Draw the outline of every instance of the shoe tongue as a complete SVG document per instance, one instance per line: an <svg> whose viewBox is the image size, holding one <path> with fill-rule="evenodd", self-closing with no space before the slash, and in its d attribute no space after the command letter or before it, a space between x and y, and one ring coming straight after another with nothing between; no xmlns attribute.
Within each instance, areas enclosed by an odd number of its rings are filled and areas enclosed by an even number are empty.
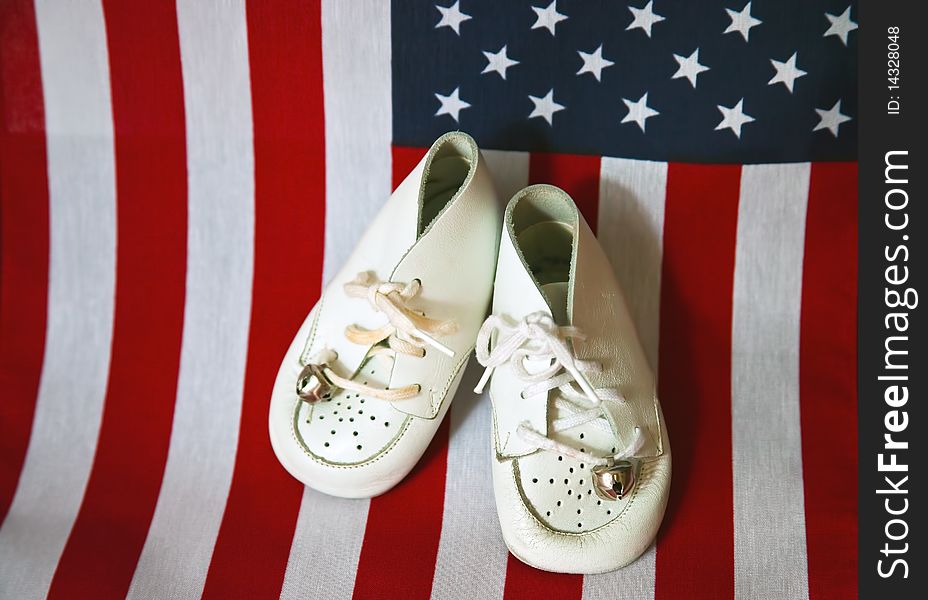
<svg viewBox="0 0 928 600"><path fill-rule="evenodd" d="M569 286L568 282L554 282L541 285L541 290L549 306L553 318L556 323L561 326L565 326L570 324L568 308L568 296Z"/></svg>

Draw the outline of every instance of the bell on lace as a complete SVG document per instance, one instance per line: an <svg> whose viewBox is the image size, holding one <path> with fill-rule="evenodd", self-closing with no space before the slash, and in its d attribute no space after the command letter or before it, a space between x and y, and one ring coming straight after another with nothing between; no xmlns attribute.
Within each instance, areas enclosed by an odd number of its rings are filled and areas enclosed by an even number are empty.
<svg viewBox="0 0 928 600"><path fill-rule="evenodd" d="M311 404L331 398L336 388L325 374L322 366L311 363L304 367L297 379L296 386L296 393L303 401Z"/></svg>
<svg viewBox="0 0 928 600"><path fill-rule="evenodd" d="M636 482L636 466L632 461L626 460L615 461L611 458L606 465L594 466L593 471L593 477L597 494L602 498L608 500L620 500L630 493Z"/></svg>

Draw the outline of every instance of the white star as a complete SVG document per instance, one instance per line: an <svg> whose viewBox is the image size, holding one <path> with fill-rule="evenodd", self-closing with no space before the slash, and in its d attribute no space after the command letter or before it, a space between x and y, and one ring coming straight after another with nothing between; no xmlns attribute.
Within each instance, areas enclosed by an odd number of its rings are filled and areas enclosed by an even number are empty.
<svg viewBox="0 0 928 600"><path fill-rule="evenodd" d="M850 15L851 8L849 5L842 14L837 16L826 13L825 16L831 24L823 36L824 37L831 35L837 36L846 47L849 32L858 29L857 23L851 20Z"/></svg>
<svg viewBox="0 0 928 600"><path fill-rule="evenodd" d="M716 130L728 128L740 139L741 132L741 128L744 124L752 122L756 119L744 113L742 109L743 101L743 97L734 107L730 108L718 105L718 109L722 113L723 117L722 121L717 125Z"/></svg>
<svg viewBox="0 0 928 600"><path fill-rule="evenodd" d="M459 8L459 0L449 7L435 6L436 9L441 12L442 16L440 20L434 28L447 27L453 29L456 34L460 35L460 26L462 22L471 19L472 17L461 12Z"/></svg>
<svg viewBox="0 0 928 600"><path fill-rule="evenodd" d="M791 94L793 91L795 79L805 76L807 73L797 67L796 63L797 57L797 53L796 52L785 62L781 62L771 59L771 63L776 70L776 74L768 83L768 85L773 85L777 83L783 83Z"/></svg>
<svg viewBox="0 0 928 600"><path fill-rule="evenodd" d="M725 9L732 22L723 33L737 32L741 34L746 42L748 41L750 28L759 25L763 22L757 19L750 14L751 2L748 2L740 13L730 9Z"/></svg>
<svg viewBox="0 0 928 600"><path fill-rule="evenodd" d="M625 30L631 30L637 28L642 29L648 37L651 37L651 28L656 23L665 20L664 17L654 13L652 9L653 0L650 0L644 8L628 7L633 15L633 20Z"/></svg>
<svg viewBox="0 0 928 600"><path fill-rule="evenodd" d="M507 69L520 63L518 61L511 59L507 56L507 46L505 45L496 54L488 51L482 51L489 62L481 73L497 72L505 81Z"/></svg>
<svg viewBox="0 0 928 600"><path fill-rule="evenodd" d="M831 109L827 110L815 109L821 121L814 127L813 132L822 129L827 129L831 132L833 136L837 137L839 128L842 123L851 120L851 117L840 113L841 105L840 99Z"/></svg>
<svg viewBox="0 0 928 600"><path fill-rule="evenodd" d="M581 51L577 51L583 61L583 64L577 74L590 73L599 81L601 80L601 73L603 69L614 65L614 62L604 58L602 55L602 44L592 53L586 53Z"/></svg>
<svg viewBox="0 0 928 600"><path fill-rule="evenodd" d="M621 122L623 123L634 122L639 126L642 132L645 132L646 119L658 115L658 111L654 110L647 106L648 93L646 93L636 102L623 98L623 101L628 108L628 112Z"/></svg>
<svg viewBox="0 0 928 600"><path fill-rule="evenodd" d="M456 122L459 121L459 115L460 111L470 107L470 104L460 99L459 94L459 88L456 88L450 95L446 96L436 93L435 97L441 102L441 106L435 114L435 116L446 114L452 117Z"/></svg>
<svg viewBox="0 0 928 600"><path fill-rule="evenodd" d="M534 7L531 8L536 14L536 22L532 25L532 29L543 28L548 29L551 34L555 36L555 31L557 23L567 19L567 16L558 12L556 6L557 0L553 0L546 8Z"/></svg>
<svg viewBox="0 0 928 600"><path fill-rule="evenodd" d="M529 98L535 105L531 113L528 118L541 117L545 119L551 125L553 125L553 114L564 109L564 106L555 102L553 98L553 89L551 89L545 97L537 97L529 95Z"/></svg>
<svg viewBox="0 0 928 600"><path fill-rule="evenodd" d="M697 82L697 76L702 72L709 70L709 67L703 65L698 62L699 58L699 50L698 48L688 57L684 57L680 55L673 55L679 65L677 72L672 77L672 79L680 78L684 77L689 80L693 88L696 88Z"/></svg>

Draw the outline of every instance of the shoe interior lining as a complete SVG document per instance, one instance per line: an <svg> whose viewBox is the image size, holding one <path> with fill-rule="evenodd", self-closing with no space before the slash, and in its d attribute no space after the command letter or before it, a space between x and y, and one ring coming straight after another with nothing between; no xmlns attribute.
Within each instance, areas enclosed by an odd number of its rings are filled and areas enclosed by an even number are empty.
<svg viewBox="0 0 928 600"><path fill-rule="evenodd" d="M544 186L530 186L514 198L507 213L508 224L515 238L517 250L546 300L556 322L565 325L570 323L570 280L577 223L577 216L566 194L561 189Z"/></svg>
<svg viewBox="0 0 928 600"><path fill-rule="evenodd" d="M422 190L418 233L421 235L457 193L468 178L472 165L469 149L465 147L459 148L457 144L451 143L446 143L437 151L428 168Z"/></svg>
<svg viewBox="0 0 928 600"><path fill-rule="evenodd" d="M562 221L549 220L535 223L525 228L517 234L519 248L529 269L547 300L555 321L564 324L568 323L568 295L571 263L572 259L574 230L572 226Z"/></svg>
<svg viewBox="0 0 928 600"><path fill-rule="evenodd" d="M569 203L565 201L566 194L557 188L549 189L537 186L533 186L523 192L523 196L518 198L512 209L510 217L513 231L517 236L524 230L538 223L546 221L557 221L567 224L573 224L576 218Z"/></svg>

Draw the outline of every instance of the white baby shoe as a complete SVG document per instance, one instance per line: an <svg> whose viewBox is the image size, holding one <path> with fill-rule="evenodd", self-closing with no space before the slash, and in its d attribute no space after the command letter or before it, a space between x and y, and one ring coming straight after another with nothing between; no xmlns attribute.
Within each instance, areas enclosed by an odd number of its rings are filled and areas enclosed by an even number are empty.
<svg viewBox="0 0 928 600"><path fill-rule="evenodd" d="M389 490L412 469L432 439L454 395L491 298L500 230L500 207L491 179L473 139L464 133L448 133L437 140L427 154L391 196L360 241L346 264L330 283L298 331L283 360L272 393L269 421L271 443L280 462L299 481L324 493L344 497L371 497Z"/></svg>
<svg viewBox="0 0 928 600"><path fill-rule="evenodd" d="M652 373L648 365L613 270L594 235L568 194L553 186L535 185L518 192L506 209L499 253L492 313L481 328L477 342L477 359L487 368L476 392L488 383L493 405L494 491L504 539L513 554L527 564L547 571L590 574L614 570L631 562L649 547L660 525L668 496L671 468L670 449Z"/></svg>

